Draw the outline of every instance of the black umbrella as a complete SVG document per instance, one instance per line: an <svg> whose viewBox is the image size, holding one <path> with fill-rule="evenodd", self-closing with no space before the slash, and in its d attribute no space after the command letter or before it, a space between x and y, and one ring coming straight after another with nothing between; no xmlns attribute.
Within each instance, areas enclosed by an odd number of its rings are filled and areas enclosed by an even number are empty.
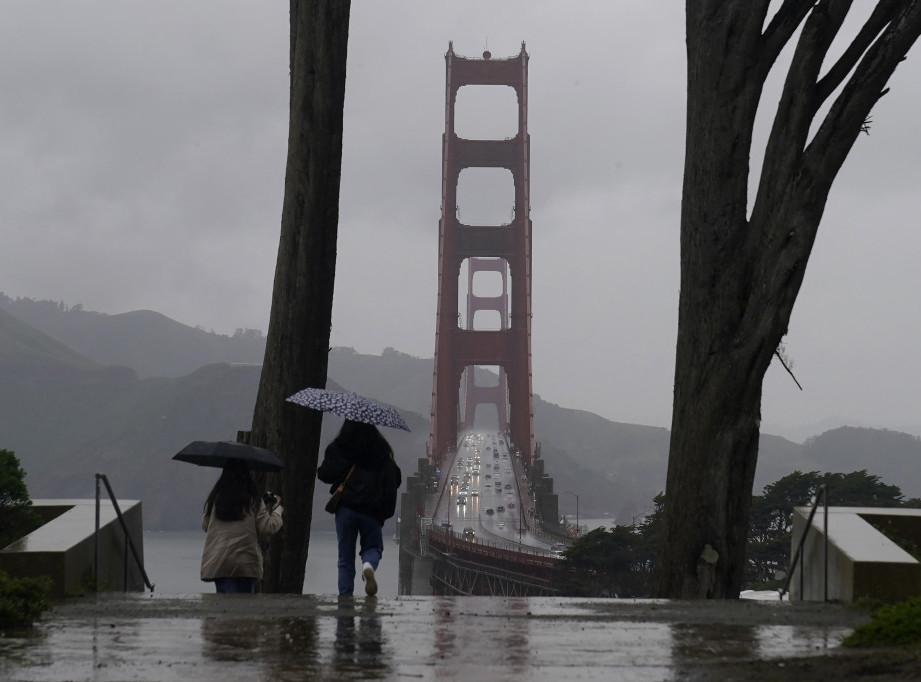
<svg viewBox="0 0 921 682"><path fill-rule="evenodd" d="M194 441L179 451L172 459L204 466L223 468L229 461L234 460L244 462L251 470L270 471L276 471L283 468L283 462L272 452L266 449L246 444L229 441Z"/></svg>

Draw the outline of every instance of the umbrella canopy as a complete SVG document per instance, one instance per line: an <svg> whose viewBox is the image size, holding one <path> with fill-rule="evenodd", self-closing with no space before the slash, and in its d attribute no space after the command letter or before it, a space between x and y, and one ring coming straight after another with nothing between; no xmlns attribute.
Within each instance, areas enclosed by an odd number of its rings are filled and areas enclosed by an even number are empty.
<svg viewBox="0 0 921 682"><path fill-rule="evenodd" d="M356 393L331 391L317 388L306 388L288 397L287 401L310 408L339 415L349 420L410 431L409 427L401 416L394 408L383 405Z"/></svg>
<svg viewBox="0 0 921 682"><path fill-rule="evenodd" d="M269 450L251 445L229 441L193 441L171 459L193 463L198 465L223 468L230 460L243 461L251 470L270 471L276 471L283 468L283 461Z"/></svg>

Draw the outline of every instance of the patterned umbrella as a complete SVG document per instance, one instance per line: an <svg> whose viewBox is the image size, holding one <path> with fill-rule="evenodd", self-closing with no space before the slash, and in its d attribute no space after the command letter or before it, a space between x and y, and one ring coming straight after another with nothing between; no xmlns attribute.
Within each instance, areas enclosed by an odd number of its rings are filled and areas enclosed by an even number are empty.
<svg viewBox="0 0 921 682"><path fill-rule="evenodd" d="M275 471L283 468L283 461L269 450L251 445L230 441L193 441L171 459L193 463L198 465L223 468L230 460L244 461L251 470L268 471Z"/></svg>
<svg viewBox="0 0 921 682"><path fill-rule="evenodd" d="M287 401L310 408L339 415L349 420L411 431L405 421L395 409L378 403L368 398L352 392L339 392L316 388L306 388L287 398Z"/></svg>

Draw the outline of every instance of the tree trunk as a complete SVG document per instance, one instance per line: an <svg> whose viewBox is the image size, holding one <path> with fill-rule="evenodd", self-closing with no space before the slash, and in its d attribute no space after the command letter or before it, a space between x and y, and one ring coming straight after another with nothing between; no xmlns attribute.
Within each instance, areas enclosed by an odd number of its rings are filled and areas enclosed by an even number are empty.
<svg viewBox="0 0 921 682"><path fill-rule="evenodd" d="M909 0L882 0L849 49L820 77L827 51L851 5L847 0L785 1L766 26L769 0L690 1L686 3L688 71L686 151L681 222L681 281L672 424L662 542L657 560L654 595L675 598L736 598L741 588L753 482L757 462L762 381L774 352L786 331L832 182L894 69L919 35L921 8ZM777 56L804 21L766 148L755 204L747 217L752 130L765 79ZM817 110L850 74L818 130L809 138Z"/></svg>
<svg viewBox="0 0 921 682"><path fill-rule="evenodd" d="M272 538L267 555L263 590L269 592L301 593L305 576L322 414L285 402L285 398L304 387L325 387L326 380L335 271L345 83L350 2L346 0L290 0L291 43L290 56L291 89L288 151L280 238L265 356L252 424L251 443L272 449L286 463L282 473L269 476L268 485L280 493L285 511L283 529Z"/></svg>

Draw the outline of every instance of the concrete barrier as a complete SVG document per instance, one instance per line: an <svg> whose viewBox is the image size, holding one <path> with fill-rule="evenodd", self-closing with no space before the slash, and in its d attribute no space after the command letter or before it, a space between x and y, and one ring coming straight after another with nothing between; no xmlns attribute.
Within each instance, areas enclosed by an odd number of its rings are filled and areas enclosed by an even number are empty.
<svg viewBox="0 0 921 682"><path fill-rule="evenodd" d="M850 603L861 598L899 600L921 595L921 563L904 549L876 528L874 524L893 528L891 534L921 548L921 509L857 507L828 507L828 552L827 599ZM800 563L792 579L790 592L792 600L801 600L822 601L826 593L824 545L825 541L823 510L819 509L807 534ZM810 508L797 506L794 510L791 552L795 550L805 530Z"/></svg>
<svg viewBox="0 0 921 682"><path fill-rule="evenodd" d="M42 517L50 520L31 533L0 550L0 569L15 577L49 575L53 582L53 596L58 597L78 595L95 590L95 534L96 500L66 500L34 500L33 505ZM114 507L108 499L100 502L100 552L99 591L142 591L144 587L143 575L130 554L123 530L117 519ZM143 563L142 513L140 500L121 500L118 505L139 556Z"/></svg>

